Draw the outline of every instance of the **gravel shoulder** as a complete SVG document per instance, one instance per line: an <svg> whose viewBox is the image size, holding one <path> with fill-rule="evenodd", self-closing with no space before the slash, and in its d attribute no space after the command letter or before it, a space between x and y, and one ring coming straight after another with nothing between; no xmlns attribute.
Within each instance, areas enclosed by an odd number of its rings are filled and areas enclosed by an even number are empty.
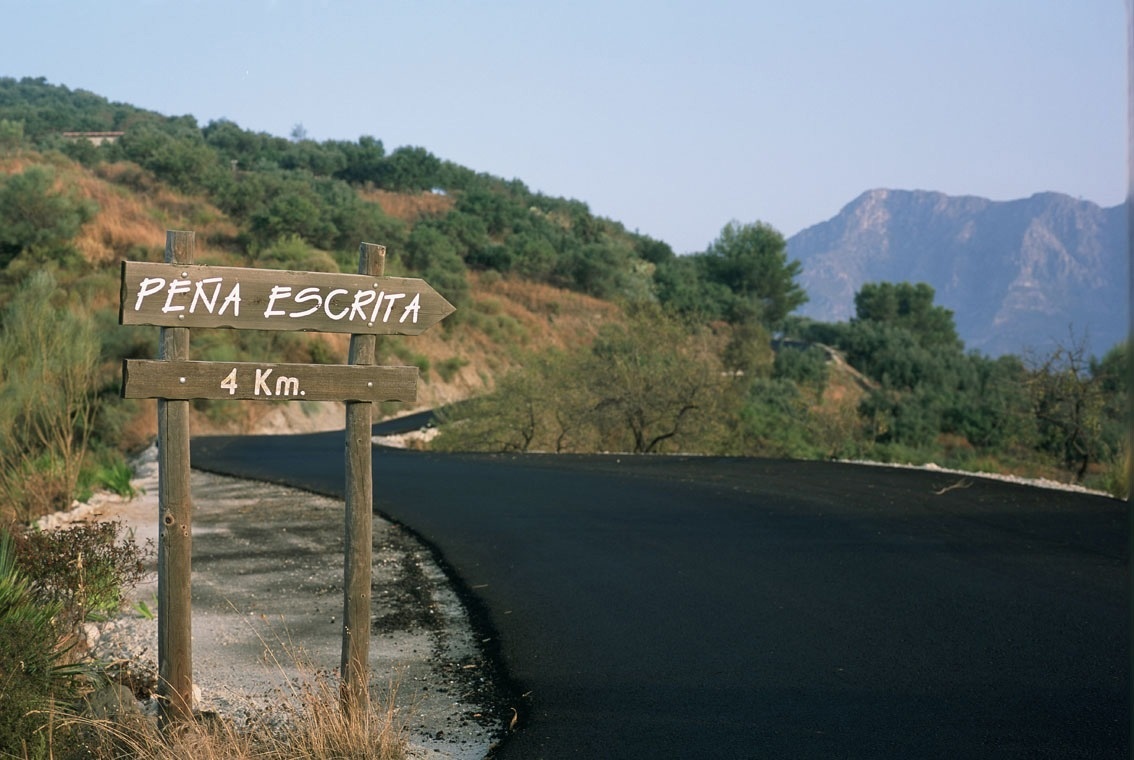
<svg viewBox="0 0 1134 760"><path fill-rule="evenodd" d="M314 674L330 675L336 684L342 636L344 503L303 491L193 471L191 478L193 509L193 677L200 690L198 708L238 720L283 718L283 707ZM412 757L463 760L486 757L504 733L492 670L466 611L428 549L405 530L375 515L370 662L372 693L396 696L399 716L408 728ZM129 670L142 693L156 684L157 621L143 610L156 608L156 573L131 592L126 611L116 619L87 627L93 655ZM157 540L158 494L156 450L150 448L136 464L136 497L129 501L104 493L53 521L91 518L122 521L140 543Z"/></svg>

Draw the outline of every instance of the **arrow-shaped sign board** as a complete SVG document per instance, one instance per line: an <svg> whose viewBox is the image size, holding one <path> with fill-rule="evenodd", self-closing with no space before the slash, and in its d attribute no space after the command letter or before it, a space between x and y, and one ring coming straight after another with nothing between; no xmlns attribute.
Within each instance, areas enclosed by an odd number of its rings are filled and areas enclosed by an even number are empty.
<svg viewBox="0 0 1134 760"><path fill-rule="evenodd" d="M456 309L422 279L397 277L372 277L356 274L325 273L126 261L122 264L120 324L172 327L220 327L246 329L334 332L357 334L418 335L450 314Z"/></svg>
<svg viewBox="0 0 1134 760"><path fill-rule="evenodd" d="M382 402L387 401L415 401L418 373L416 366L323 365L232 362L123 360L123 398L281 400Z"/></svg>

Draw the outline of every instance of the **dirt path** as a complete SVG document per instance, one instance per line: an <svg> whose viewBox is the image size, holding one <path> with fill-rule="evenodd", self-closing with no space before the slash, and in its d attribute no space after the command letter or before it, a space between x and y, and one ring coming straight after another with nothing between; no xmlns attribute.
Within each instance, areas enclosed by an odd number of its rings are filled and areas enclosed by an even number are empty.
<svg viewBox="0 0 1134 760"><path fill-rule="evenodd" d="M317 673L334 675L340 661L343 566L343 502L301 491L193 471L191 482L193 505L193 675L200 692L199 708L244 720L278 709L301 681ZM462 759L483 758L499 738L502 726L493 709L494 696L490 673L462 605L426 548L402 529L375 516L374 527L373 600L370 660L372 690L383 695L396 686L398 704L418 757ZM124 616L91 630L98 640L93 651L110 660L127 661L143 684L156 673L157 621L142 611L156 607L156 576L134 590ZM103 495L73 514L123 521L140 543L157 538L157 455L152 449L138 462L135 483L139 496L129 501Z"/></svg>

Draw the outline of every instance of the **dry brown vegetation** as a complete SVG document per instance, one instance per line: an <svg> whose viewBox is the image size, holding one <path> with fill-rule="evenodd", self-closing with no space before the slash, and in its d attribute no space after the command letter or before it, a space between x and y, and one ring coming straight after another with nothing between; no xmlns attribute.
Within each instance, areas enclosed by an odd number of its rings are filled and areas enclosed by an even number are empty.
<svg viewBox="0 0 1134 760"><path fill-rule="evenodd" d="M86 260L96 265L112 264L128 256L139 257L146 253L152 258L160 257L167 229L194 229L198 234L198 251L205 258L218 253L211 250L209 241L234 239L237 229L221 212L202 200L185 196L157 182L142 169L127 163L105 164L93 172L69 161L60 161L53 164L58 189L67 188L96 203L98 210L94 218L84 225L74 244ZM33 165L45 163L45 159L31 154L0 159L0 174L18 174Z"/></svg>
<svg viewBox="0 0 1134 760"><path fill-rule="evenodd" d="M455 200L450 196L431 192L411 193L399 193L382 189L368 188L358 193L365 200L378 203L385 213L411 225L421 218L442 216L454 206Z"/></svg>
<svg viewBox="0 0 1134 760"><path fill-rule="evenodd" d="M95 218L85 226L76 242L78 249L93 264L115 263L129 253L135 257L147 251L152 257L159 258L164 247L165 233L167 229L193 229L198 235L198 256L204 260L217 256L218 252L210 250L210 240L230 240L236 236L236 226L229 222L220 211L201 200L187 197L156 182L142 170L131 164L119 163L101 165L95 174L85 171L70 179L80 193L98 204L99 211Z"/></svg>
<svg viewBox="0 0 1134 760"><path fill-rule="evenodd" d="M499 275L470 273L471 305L449 323L414 337L387 337L379 340L380 361L387 364L416 364L422 368L416 409L460 400L492 388L494 377L519 365L523 353L572 348L591 342L602 324L624 318L617 305L581 294ZM118 295L116 262L123 260L161 260L167 229L187 229L196 232L198 262L238 266L246 264L233 252L238 229L220 210L203 200L176 191L156 181L149 173L130 163L103 164L92 170L62 159L54 164L58 186L68 188L97 205L97 213L82 229L74 244L84 259L104 271L86 291L88 307L116 310ZM249 432L269 428L293 430L334 424L334 416L284 409L281 403L238 404L223 414L192 412L194 433ZM431 193L398 193L370 188L359 192L367 200L378 202L386 213L411 224L418 219L445 214L453 206L453 197ZM140 445L157 433L153 402L142 402L134 419L125 425L126 446ZM301 343L323 342L322 354L346 362L348 335L302 335ZM50 159L30 154L0 159L0 174L14 174ZM410 411L410 405L382 407L386 414Z"/></svg>
<svg viewBox="0 0 1134 760"><path fill-rule="evenodd" d="M396 704L396 684L387 695L376 695L368 710L349 714L340 707L336 685L324 676L312 676L296 686L289 699L285 694L281 708L289 717L282 723L254 723L243 727L216 716L201 716L199 720L160 731L156 721L129 707L104 715L44 715L49 724L46 755L67 760L153 760L172 758L191 760L402 760L408 756L408 733ZM28 753L26 757L40 757L40 753Z"/></svg>

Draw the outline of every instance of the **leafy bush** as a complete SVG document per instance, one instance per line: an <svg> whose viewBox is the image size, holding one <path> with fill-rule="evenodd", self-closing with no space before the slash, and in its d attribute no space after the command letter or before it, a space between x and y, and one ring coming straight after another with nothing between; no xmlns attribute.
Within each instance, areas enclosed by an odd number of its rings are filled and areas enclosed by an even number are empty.
<svg viewBox="0 0 1134 760"><path fill-rule="evenodd" d="M828 376L827 358L824 350L817 346L795 346L784 344L777 350L774 362L773 377L789 380L798 384L809 384L821 391L825 386Z"/></svg>
<svg viewBox="0 0 1134 760"><path fill-rule="evenodd" d="M127 462L122 459L118 459L112 463L99 467L94 476L95 483L99 486L105 488L118 495L125 498L131 498L136 495L136 491L131 482L133 475L133 470Z"/></svg>
<svg viewBox="0 0 1134 760"><path fill-rule="evenodd" d="M437 363L436 370L444 382L450 382L454 378L461 368L468 364L468 360L458 357L450 357Z"/></svg>
<svg viewBox="0 0 1134 760"><path fill-rule="evenodd" d="M779 326L792 311L807 301L807 295L795 280L801 270L801 263L787 258L785 240L779 232L763 222L742 225L734 221L726 225L704 253L684 257L668 258L661 254L657 269L658 297L667 307L688 315L712 319L724 319L736 323L754 320L769 328Z"/></svg>
<svg viewBox="0 0 1134 760"><path fill-rule="evenodd" d="M188 116L165 120L161 123L151 123L132 126L116 144L116 148L128 159L151 171L164 181L180 189L188 191L198 190L208 185L212 177L223 170L216 152L206 144L194 119Z"/></svg>
<svg viewBox="0 0 1134 760"><path fill-rule="evenodd" d="M440 184L441 161L423 148L404 146L394 150L383 163L379 171L376 184L384 188L397 191L408 192L427 190Z"/></svg>
<svg viewBox="0 0 1134 760"><path fill-rule="evenodd" d="M21 571L26 574L37 599L57 609L56 618L57 629L65 633L74 632L92 614L108 614L117 610L122 601L124 592L145 577L149 547L139 547L131 535L122 536L122 523L110 522L81 522L61 530L49 531L28 530L17 534L15 541L16 560Z"/></svg>
<svg viewBox="0 0 1134 760"><path fill-rule="evenodd" d="M756 378L749 387L747 400L739 416L740 432L745 453L765 456L799 458L813 458L822 453L811 441L811 431L809 425L809 404L801 394L798 386L790 380L762 378Z"/></svg>
<svg viewBox="0 0 1134 760"><path fill-rule="evenodd" d="M411 234L406 247L405 263L459 310L468 305L470 298L470 291L467 279L465 266L449 238L440 230L430 224L419 224Z"/></svg>
<svg viewBox="0 0 1134 760"><path fill-rule="evenodd" d="M0 180L0 269L24 251L33 251L44 259L74 252L70 243L82 226L94 216L96 206L73 193L55 189L55 174L48 166L31 166L23 172Z"/></svg>
<svg viewBox="0 0 1134 760"><path fill-rule="evenodd" d="M300 271L329 272L339 272L338 263L326 252L313 249L298 235L290 234L282 236L258 255L257 262L265 268Z"/></svg>

